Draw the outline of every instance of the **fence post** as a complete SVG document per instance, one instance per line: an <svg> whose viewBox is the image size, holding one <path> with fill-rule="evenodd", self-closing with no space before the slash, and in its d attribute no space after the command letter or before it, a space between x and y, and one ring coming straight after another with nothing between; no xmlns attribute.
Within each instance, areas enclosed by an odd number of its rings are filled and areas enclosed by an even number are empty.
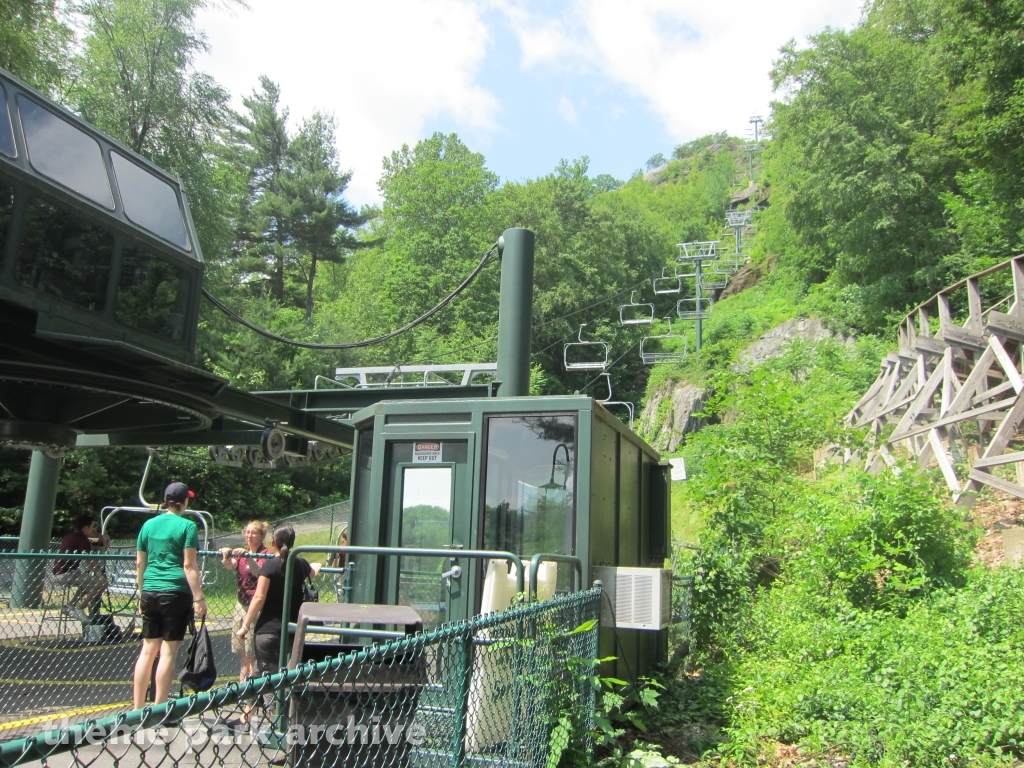
<svg viewBox="0 0 1024 768"><path fill-rule="evenodd" d="M62 461L60 457L53 459L41 451L33 451L31 461L18 547L18 552L48 551L52 530L58 479ZM42 603L46 559L25 559L16 563L11 605L18 608L36 608Z"/></svg>
<svg viewBox="0 0 1024 768"><path fill-rule="evenodd" d="M465 762L465 747L469 717L468 708L473 672L473 647L474 627L470 624L466 626L464 638L458 643L458 654L455 673L458 681L456 704L456 709L454 719L459 726L456 730L455 742L452 746L452 768L460 768Z"/></svg>

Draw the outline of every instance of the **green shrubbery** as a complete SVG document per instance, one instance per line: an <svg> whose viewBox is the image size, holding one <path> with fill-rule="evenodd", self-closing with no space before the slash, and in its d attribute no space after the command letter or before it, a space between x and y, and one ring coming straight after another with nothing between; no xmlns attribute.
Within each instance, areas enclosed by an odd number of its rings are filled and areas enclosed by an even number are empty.
<svg viewBox="0 0 1024 768"><path fill-rule="evenodd" d="M791 347L783 356L748 372L726 370L708 376L713 392L706 411L715 423L692 437L684 450L692 476L681 488L685 508L699 511L704 524L699 549L686 566L694 576L691 671L667 687L660 716L664 731L691 735L688 748L695 752L715 746L723 758L747 765L775 752L775 743L798 744L804 753L841 755L856 765L942 766L996 763L1024 753L1024 716L1020 707L1024 665L1024 574L1010 570L989 571L970 567L976 535L936 482L908 467L869 476L858 462L845 466L814 467L814 449L861 439L841 427L842 416L873 378L882 348L872 339L850 346L831 341Z"/></svg>
<svg viewBox="0 0 1024 768"><path fill-rule="evenodd" d="M1024 721L1020 705L1024 681L1024 575L1019 571L974 569L962 589L938 591L923 599L906 602L906 613L855 608L842 600L823 596L806 583L792 582L760 594L749 617L750 645L729 670L733 698L729 712L729 740L722 750L738 758L756 756L764 739L801 744L811 752L835 748L860 764L929 766L997 763L1001 757L1019 757L1024 743Z"/></svg>

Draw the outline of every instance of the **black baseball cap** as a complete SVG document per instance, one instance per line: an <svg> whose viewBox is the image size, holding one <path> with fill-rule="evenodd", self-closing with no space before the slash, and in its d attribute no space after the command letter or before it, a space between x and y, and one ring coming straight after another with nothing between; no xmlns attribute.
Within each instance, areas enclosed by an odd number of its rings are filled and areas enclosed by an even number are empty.
<svg viewBox="0 0 1024 768"><path fill-rule="evenodd" d="M165 500L171 501L177 503L182 503L187 499L191 499L195 498L195 493L188 488L184 483L178 482L172 482L165 490Z"/></svg>

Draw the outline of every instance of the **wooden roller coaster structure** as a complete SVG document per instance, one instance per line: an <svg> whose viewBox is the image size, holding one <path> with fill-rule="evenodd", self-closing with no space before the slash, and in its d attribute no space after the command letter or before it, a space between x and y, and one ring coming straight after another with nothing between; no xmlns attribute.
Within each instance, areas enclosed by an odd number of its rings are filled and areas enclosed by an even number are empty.
<svg viewBox="0 0 1024 768"><path fill-rule="evenodd" d="M950 489L961 504L972 505L983 484L1024 499L1024 436L1018 435L1024 412L1024 254L954 283L912 310L900 323L898 349L883 360L878 378L847 416L850 426L871 428L872 446L866 457L866 470L873 471L896 462L892 448L905 448L923 469L937 464Z"/></svg>

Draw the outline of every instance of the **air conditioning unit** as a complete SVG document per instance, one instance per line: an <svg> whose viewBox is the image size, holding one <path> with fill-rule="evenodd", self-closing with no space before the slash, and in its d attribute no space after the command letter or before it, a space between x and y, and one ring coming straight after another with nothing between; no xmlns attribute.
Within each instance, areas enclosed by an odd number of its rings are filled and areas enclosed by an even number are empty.
<svg viewBox="0 0 1024 768"><path fill-rule="evenodd" d="M667 626L671 619L671 595L672 573L670 569L630 567L594 567L594 578L600 580L607 599L602 598L601 626L627 629L658 630Z"/></svg>

